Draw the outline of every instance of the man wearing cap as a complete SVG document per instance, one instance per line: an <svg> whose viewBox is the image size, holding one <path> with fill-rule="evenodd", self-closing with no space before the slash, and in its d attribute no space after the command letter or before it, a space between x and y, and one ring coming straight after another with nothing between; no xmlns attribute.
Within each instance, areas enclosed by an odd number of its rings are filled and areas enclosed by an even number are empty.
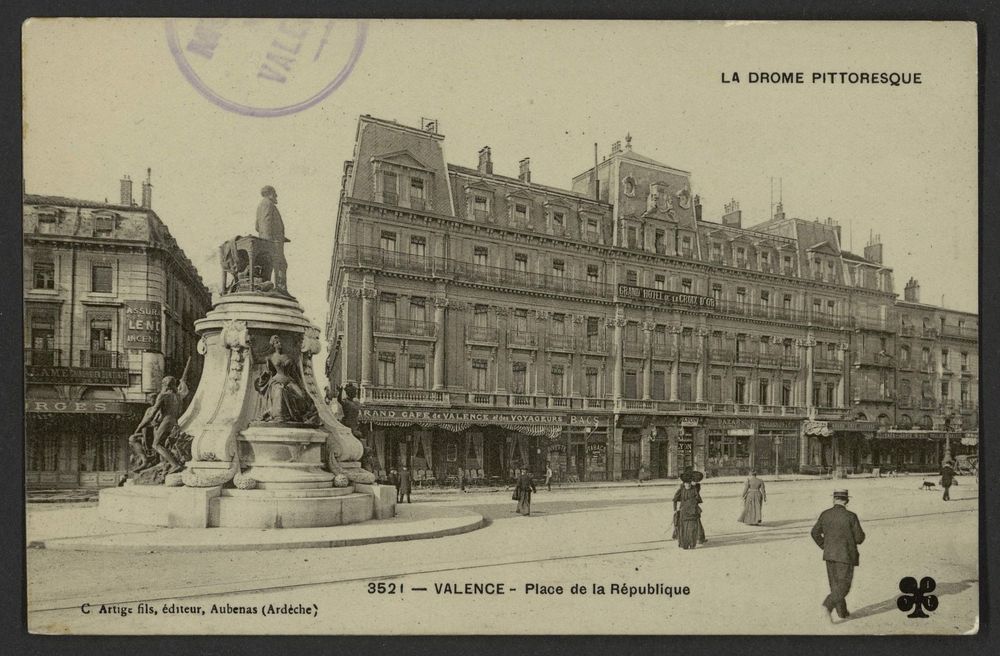
<svg viewBox="0 0 1000 656"><path fill-rule="evenodd" d="M835 609L839 618L846 619L849 615L846 604L846 597L851 587L854 569L859 563L858 545L864 542L865 534L860 525L857 515L846 508L849 498L847 489L836 489L833 494L834 506L822 512L811 532L811 536L818 546L823 549L823 558L826 562L830 593L823 602L824 614L829 620L833 621L831 614Z"/></svg>

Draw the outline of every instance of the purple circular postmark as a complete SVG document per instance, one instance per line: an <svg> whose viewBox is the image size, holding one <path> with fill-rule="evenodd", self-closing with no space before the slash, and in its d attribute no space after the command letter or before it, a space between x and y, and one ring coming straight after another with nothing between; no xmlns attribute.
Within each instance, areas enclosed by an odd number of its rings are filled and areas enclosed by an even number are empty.
<svg viewBox="0 0 1000 656"><path fill-rule="evenodd" d="M165 22L167 44L182 74L201 95L225 110L252 117L272 117L289 115L309 108L326 98L348 78L364 47L367 34L367 23L363 21L300 19L212 19L170 19Z"/></svg>

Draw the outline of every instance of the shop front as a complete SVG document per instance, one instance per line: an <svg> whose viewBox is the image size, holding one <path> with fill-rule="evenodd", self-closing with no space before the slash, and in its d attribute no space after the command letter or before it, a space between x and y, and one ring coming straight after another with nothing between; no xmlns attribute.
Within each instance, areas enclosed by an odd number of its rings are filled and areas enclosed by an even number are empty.
<svg viewBox="0 0 1000 656"><path fill-rule="evenodd" d="M677 478L687 467L705 472L708 452L706 441L706 419L701 417L689 417L662 415L645 418L648 424L646 429L637 429L640 439L648 441L648 450L644 447L638 452L642 455L648 454L648 462L641 463L641 473L648 471L649 478ZM623 430L623 447L626 443L625 437L627 433ZM623 479L625 472L623 459ZM638 446L643 447L641 441Z"/></svg>
<svg viewBox="0 0 1000 656"><path fill-rule="evenodd" d="M878 422L841 420L821 421L806 420L803 424L802 432L804 453L799 468L802 473L832 473L834 477L869 472L874 468L874 442L878 429Z"/></svg>
<svg viewBox="0 0 1000 656"><path fill-rule="evenodd" d="M720 476L747 475L752 469L759 474L795 473L798 469L800 421L794 420L750 419L737 417L707 418L706 425L708 451L706 470L707 476Z"/></svg>
<svg viewBox="0 0 1000 656"><path fill-rule="evenodd" d="M892 429L878 433L873 448L873 465L883 470L922 472L938 472L943 462L959 455L978 455L978 438L967 433L926 430L906 430Z"/></svg>
<svg viewBox="0 0 1000 656"><path fill-rule="evenodd" d="M547 463L552 468L555 480L606 480L607 421L561 414L516 414L481 411L415 411L408 408L363 408L361 417L381 480L387 479L390 470L407 466L418 484L441 484L457 482L460 470L469 483L505 485L513 481L517 470L527 468L537 480L543 479Z"/></svg>
<svg viewBox="0 0 1000 656"><path fill-rule="evenodd" d="M25 406L25 485L30 488L94 488L115 486L128 469L128 452L127 439L142 417L146 405L112 401L66 401L55 399L29 399Z"/></svg>

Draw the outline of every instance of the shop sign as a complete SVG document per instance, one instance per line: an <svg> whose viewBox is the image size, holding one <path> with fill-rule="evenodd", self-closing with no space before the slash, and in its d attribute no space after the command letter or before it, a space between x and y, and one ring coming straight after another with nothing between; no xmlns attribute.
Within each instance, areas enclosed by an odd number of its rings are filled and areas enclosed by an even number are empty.
<svg viewBox="0 0 1000 656"><path fill-rule="evenodd" d="M571 426L589 427L595 429L601 426L601 419L596 415L586 416L570 415L566 418Z"/></svg>
<svg viewBox="0 0 1000 656"><path fill-rule="evenodd" d="M30 365L25 367L26 380L30 383L45 383L75 385L102 385L125 386L129 385L127 369L113 369L49 366L34 366Z"/></svg>
<svg viewBox="0 0 1000 656"><path fill-rule="evenodd" d="M587 449L588 455L593 456L603 456L606 451L606 444L602 442L597 443L592 443L587 445Z"/></svg>
<svg viewBox="0 0 1000 656"><path fill-rule="evenodd" d="M363 408L359 418L364 421L377 421L382 420L407 422L471 423L475 424L492 423L537 425L541 424L555 426L562 425L565 418L561 415L489 413L491 412L459 411L402 410L378 408Z"/></svg>
<svg viewBox="0 0 1000 656"><path fill-rule="evenodd" d="M126 300L124 304L126 325L125 336L125 348L140 351L161 351L161 305L158 301Z"/></svg>
<svg viewBox="0 0 1000 656"><path fill-rule="evenodd" d="M647 420L647 417L643 415L626 415L619 415L618 423L619 427L644 427Z"/></svg>
<svg viewBox="0 0 1000 656"><path fill-rule="evenodd" d="M700 425L700 418L694 417L682 417L680 420L680 426L685 427L696 427Z"/></svg>
<svg viewBox="0 0 1000 656"><path fill-rule="evenodd" d="M752 427L753 423L748 420L740 418L719 418L719 425L723 428L743 428Z"/></svg>
<svg viewBox="0 0 1000 656"><path fill-rule="evenodd" d="M786 422L771 420L758 420L757 425L760 430L793 430L798 427Z"/></svg>
<svg viewBox="0 0 1000 656"><path fill-rule="evenodd" d="M877 423L872 421L852 421L832 420L828 422L829 430L843 432L875 432L878 428Z"/></svg>
<svg viewBox="0 0 1000 656"><path fill-rule="evenodd" d="M126 404L118 401L94 401L90 400L78 401L66 401L46 399L40 400L28 400L25 404L25 411L29 413L85 413L108 414L122 414L126 412Z"/></svg>
<svg viewBox="0 0 1000 656"><path fill-rule="evenodd" d="M548 452L551 454L564 454L566 451L566 445L562 443L556 442L548 444Z"/></svg>
<svg viewBox="0 0 1000 656"><path fill-rule="evenodd" d="M623 284L617 284L617 294L620 300L632 300L668 306L679 306L703 308L714 308L718 305L715 298L691 294L680 293L657 289Z"/></svg>
<svg viewBox="0 0 1000 656"><path fill-rule="evenodd" d="M727 435L734 436L752 436L756 433L753 428L738 428L734 429L729 429L726 431Z"/></svg>

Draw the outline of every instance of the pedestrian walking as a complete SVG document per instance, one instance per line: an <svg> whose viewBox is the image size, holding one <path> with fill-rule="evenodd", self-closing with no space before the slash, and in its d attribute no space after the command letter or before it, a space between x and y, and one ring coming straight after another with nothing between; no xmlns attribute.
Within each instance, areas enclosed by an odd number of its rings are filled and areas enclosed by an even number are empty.
<svg viewBox="0 0 1000 656"><path fill-rule="evenodd" d="M551 491L551 482L553 475L553 473L549 463L546 463L545 478L545 484L548 491Z"/></svg>
<svg viewBox="0 0 1000 656"><path fill-rule="evenodd" d="M751 471L748 479L745 484L742 496L743 500L743 510L738 520L742 523L750 525L760 525L762 522L762 505L766 500L766 489L763 481L758 478L755 471Z"/></svg>
<svg viewBox="0 0 1000 656"><path fill-rule="evenodd" d="M399 480L399 476L398 472L395 468L391 468L389 472L388 477L388 483L392 486L396 488L397 492L397 497L398 499Z"/></svg>
<svg viewBox="0 0 1000 656"><path fill-rule="evenodd" d="M699 506L702 502L699 491L695 488L693 472L686 472L681 475L682 485L675 494L673 500L675 528L678 544L682 549L693 549L701 539L701 530L700 520L701 510Z"/></svg>
<svg viewBox="0 0 1000 656"><path fill-rule="evenodd" d="M458 482L459 480L460 491L465 492L465 472L464 468L459 468L458 473Z"/></svg>
<svg viewBox="0 0 1000 656"><path fill-rule="evenodd" d="M516 512L525 516L529 516L532 493L537 491L531 476L527 469L522 469L517 479L515 488L514 497L518 502Z"/></svg>
<svg viewBox="0 0 1000 656"><path fill-rule="evenodd" d="M397 503L402 503L405 495L406 503L411 503L410 497L412 482L411 475L407 467L404 465L399 473L399 477L398 496Z"/></svg>
<svg viewBox="0 0 1000 656"><path fill-rule="evenodd" d="M958 484L955 480L956 475L953 468L950 463L946 463L942 466L940 483L944 490L943 497L944 501L950 501L950 487L954 484Z"/></svg>
<svg viewBox="0 0 1000 656"><path fill-rule="evenodd" d="M846 619L850 614L846 605L846 597L852 586L854 569L859 563L859 555L857 546L864 542L865 536L857 515L845 508L849 501L848 489L836 489L833 494L833 507L823 511L811 532L812 538L823 551L823 558L826 564L830 593L822 603L825 618L833 623L832 613L835 609L839 618Z"/></svg>

